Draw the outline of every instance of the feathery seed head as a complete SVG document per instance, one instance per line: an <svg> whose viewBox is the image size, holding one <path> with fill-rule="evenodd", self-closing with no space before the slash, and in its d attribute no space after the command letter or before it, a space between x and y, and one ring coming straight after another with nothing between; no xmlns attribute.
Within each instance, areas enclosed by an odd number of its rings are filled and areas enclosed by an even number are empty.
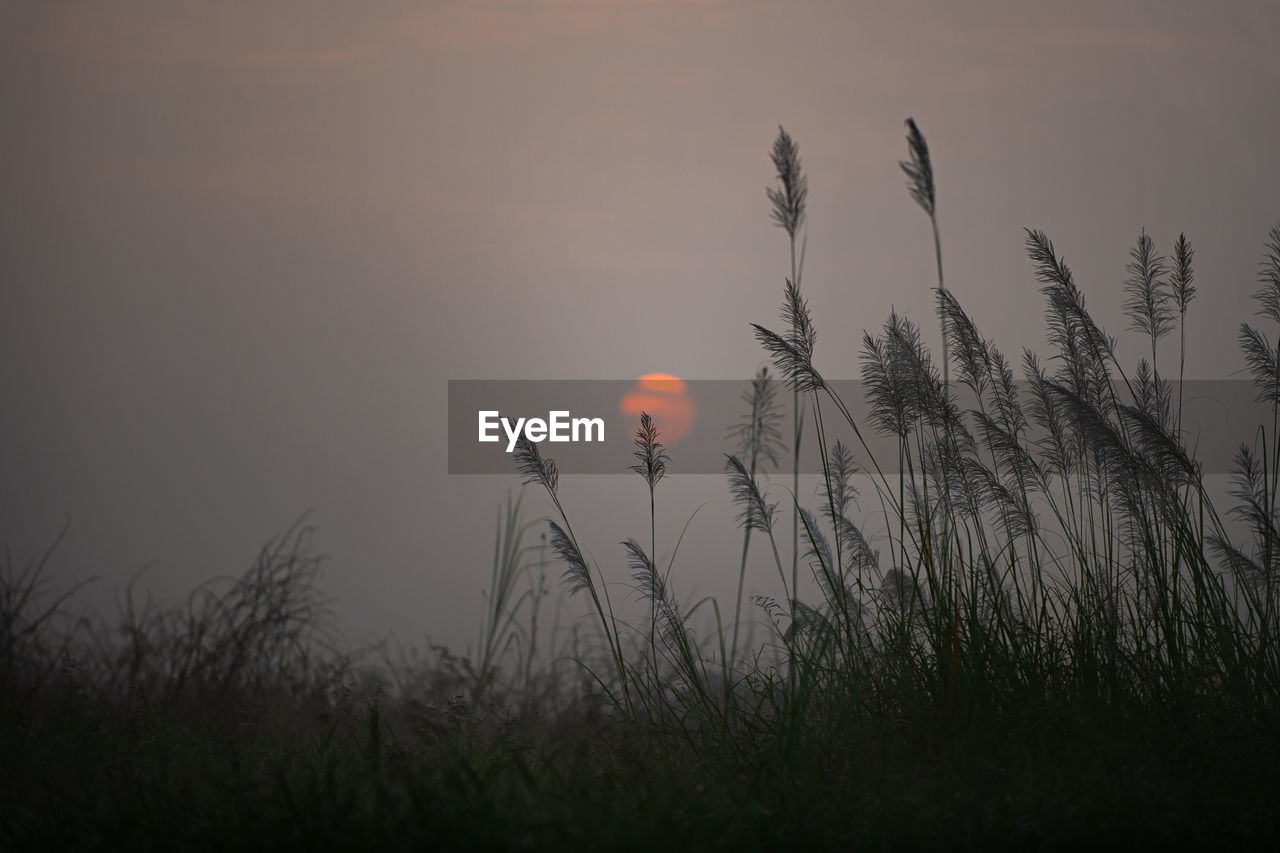
<svg viewBox="0 0 1280 853"><path fill-rule="evenodd" d="M643 477L651 489L665 476L666 463L670 461L663 444L659 440L659 433L653 420L647 412L642 412L641 425L636 430L634 442L637 448L634 454L639 464L629 466L629 470L636 472Z"/></svg>
<svg viewBox="0 0 1280 853"><path fill-rule="evenodd" d="M909 179L908 188L911 195L930 217L935 216L936 204L933 170L927 142L912 118L908 118L905 123L908 129L909 160L900 161L899 165Z"/></svg>
<svg viewBox="0 0 1280 853"><path fill-rule="evenodd" d="M558 472L553 460L541 456L537 444L530 441L523 434L517 441L513 454L517 468L524 477L523 484L538 483L547 489L554 496L558 486Z"/></svg>
<svg viewBox="0 0 1280 853"><path fill-rule="evenodd" d="M772 204L771 218L793 238L804 223L808 188L807 177L802 174L797 145L790 135L779 125L779 134L774 143L771 156L782 189L766 188L767 195Z"/></svg>

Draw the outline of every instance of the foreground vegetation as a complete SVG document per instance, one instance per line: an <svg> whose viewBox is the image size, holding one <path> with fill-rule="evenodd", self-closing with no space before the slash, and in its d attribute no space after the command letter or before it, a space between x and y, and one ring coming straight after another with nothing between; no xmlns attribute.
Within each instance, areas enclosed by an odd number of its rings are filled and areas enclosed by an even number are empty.
<svg viewBox="0 0 1280 853"><path fill-rule="evenodd" d="M816 366L817 333L801 288L806 185L794 141L781 132L772 152L780 181L769 197L792 250L780 331L754 327L780 378L760 372L725 470L741 521L737 601L686 606L671 591L678 540L660 545L654 512L669 460L657 425L646 416L636 434L636 466L650 497L650 512L619 552L648 609L639 624L614 608L620 573L587 560L565 506L555 463L526 441L516 451L519 470L550 514L550 560L540 560L517 500L500 517L482 637L470 655L347 657L328 632L306 529L297 527L267 546L244 578L203 588L177 610L123 605L118 621L69 621L63 598L42 597L41 564L4 567L0 603L0 848L338 847L403 849L682 848L977 847L1000 841L1058 849L1097 839L1109 845L1235 847L1275 836L1280 787L1280 634L1280 357L1280 225L1264 247L1258 308L1265 327L1242 326L1240 347L1272 418L1238 454L1231 508L1216 508L1183 433L1179 386L1159 373L1161 342L1182 354L1186 316L1195 296L1192 244L1180 236L1166 260L1143 232L1128 267L1126 315L1151 357L1123 366L1114 341L1090 316L1069 269L1045 235L1029 230L1026 249L1044 292L1051 353L1023 355L1019 374L945 288L932 165L923 135L909 122L908 187L932 224L943 357L937 369L916 325L896 315L864 340L863 378L873 417L860 423ZM539 604L551 562L592 613L568 664L537 649ZM807 452L818 456L823 474L815 502L767 483L768 469ZM750 555L770 560L774 595L744 600ZM744 602L775 629L754 649L743 642ZM896 440L897 459L872 459L863 440L872 430Z"/></svg>

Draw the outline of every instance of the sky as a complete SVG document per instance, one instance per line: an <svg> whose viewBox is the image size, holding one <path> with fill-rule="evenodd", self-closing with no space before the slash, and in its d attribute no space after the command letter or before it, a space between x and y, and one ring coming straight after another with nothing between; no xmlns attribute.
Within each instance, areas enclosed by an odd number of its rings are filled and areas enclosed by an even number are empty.
<svg viewBox="0 0 1280 853"><path fill-rule="evenodd" d="M933 247L927 219L903 186L904 119L914 116L933 150L946 281L984 333L1010 354L1043 347L1042 302L1023 248L1024 227L1044 229L1068 261L1098 321L1120 334L1126 254L1144 228L1166 254L1181 231L1194 242L1200 295L1188 319L1188 378L1240 377L1235 330L1248 318L1266 231L1280 220L1279 6L1269 2L882 3L727 0L468 0L372 3L14 2L0 5L0 541L17 567L37 558L70 524L47 569L55 585L96 577L81 599L107 610L129 579L162 602L179 601L197 582L246 569L261 544L307 512L338 622L353 643L388 635L463 645L477 628L499 504L519 478L448 475L445 430L449 379L630 379L658 371L689 379L746 379L766 361L748 324L775 322L788 261L785 235L768 220L769 150L780 124L795 137L810 184L804 288L819 327L818 366L830 377L857 378L860 337L896 308L932 332ZM722 479L684 477L664 483L661 555L697 506L677 585L690 593L729 590L721 544L734 514ZM648 519L643 485L621 476L576 478L562 489L605 570L626 578L618 540Z"/></svg>

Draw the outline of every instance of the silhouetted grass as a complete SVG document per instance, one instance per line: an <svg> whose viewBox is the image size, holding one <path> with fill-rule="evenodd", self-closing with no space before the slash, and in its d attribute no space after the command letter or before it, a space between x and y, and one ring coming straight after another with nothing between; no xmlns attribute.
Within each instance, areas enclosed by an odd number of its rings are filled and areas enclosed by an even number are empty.
<svg viewBox="0 0 1280 853"><path fill-rule="evenodd" d="M1114 340L1091 316L1067 263L1043 232L1027 230L1026 249L1044 297L1049 352L1008 360L943 284L931 164L922 133L910 122L910 190L933 220L945 370L938 371L916 325L896 314L863 339L862 373L872 417L860 423L820 370L818 330L799 288L799 261L783 291L782 334L756 324L755 333L814 430L822 477L813 505L769 486L762 475L783 450L772 376L757 375L726 471L742 532L735 606L677 599L680 536L657 528L658 483L677 466L647 415L636 435L636 464L651 510L604 566L587 557L565 508L556 465L527 441L514 454L519 471L554 513L541 547L531 547L519 499L500 513L484 623L475 651L384 654L379 665L341 653L329 632L306 529L297 526L267 545L244 577L201 588L180 608L140 607L127 595L116 622L70 620L62 599L43 597L42 562L20 569L7 562L0 587L0 848L729 849L903 847L1256 846L1277 834L1280 656L1276 626L1280 569L1280 225L1271 230L1260 269L1259 325L1240 327L1241 351L1272 417L1239 452L1231 507L1216 507L1181 430L1181 398L1157 369L1160 341L1178 331L1180 376L1185 362L1185 321L1195 293L1192 244L1180 235L1167 263L1144 230L1131 255L1125 314L1150 356L1122 365ZM592 612L564 648L537 655L543 567L556 561L569 594L585 593ZM774 153L783 189L770 191L774 216L795 244L806 190L792 140L782 133ZM753 648L740 647L746 567L751 546L768 548L771 587L753 597L773 633ZM629 575L647 606L645 623L633 626L615 608L609 586ZM792 572L776 540L780 505L795 516ZM871 430L895 442L896 460L875 460L867 449ZM859 501L874 508L875 537L859 524ZM853 432L853 444L827 439L836 424Z"/></svg>

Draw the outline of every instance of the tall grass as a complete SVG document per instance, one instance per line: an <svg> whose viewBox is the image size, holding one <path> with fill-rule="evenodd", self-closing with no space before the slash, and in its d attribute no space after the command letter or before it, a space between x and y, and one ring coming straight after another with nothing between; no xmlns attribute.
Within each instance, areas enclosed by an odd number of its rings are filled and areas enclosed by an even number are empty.
<svg viewBox="0 0 1280 853"><path fill-rule="evenodd" d="M810 576L802 587L796 566L788 574L776 538L777 504L757 475L763 384L756 382L740 453L727 456L726 468L743 532L740 591L752 532L768 541L777 575L777 595L757 598L776 630L779 666L742 672L734 666L741 610L736 605L732 635L694 645L673 604L665 604L674 661L697 647L703 664L680 666L682 690L714 695L695 678L712 671L733 687L702 726L739 732L761 724L784 752L828 721L815 708L856 716L909 695L949 727L997 726L1014 716L1065 703L1188 721L1224 714L1258 727L1273 719L1280 666L1274 632L1280 442L1275 421L1239 452L1233 514L1246 521L1253 542L1236 546L1181 430L1181 397L1174 407L1171 384L1158 370L1160 340L1179 332L1179 379L1185 370L1185 329L1194 292L1191 242L1179 235L1168 266L1144 230L1131 254L1125 309L1131 328L1144 337L1149 356L1123 364L1114 338L1095 321L1068 265L1044 232L1026 230L1026 251L1045 300L1048 353L1023 352L1017 367L981 330L943 281L931 159L923 134L909 121L911 191L933 222L944 361L939 372L914 323L896 314L863 339L862 375L872 418L860 423L817 365L818 333L795 276L784 285L781 333L756 323L755 334L795 397L796 419L811 418L822 477L817 506L808 506L793 486L790 502ZM1280 413L1280 358L1267 335L1246 324L1240 342L1260 392ZM775 218L795 241L796 144L783 131L774 150L783 190L770 190ZM621 695L659 683L657 657L645 676L622 660L614 615L598 600L595 613L612 645ZM1280 325L1280 245L1274 228L1262 264L1260 314ZM855 519L855 475L866 471L885 534L868 537ZM869 454L870 430L896 442L896 459L880 461ZM634 539L628 547L639 576L652 570ZM854 447L827 438L836 427L852 432ZM666 602L672 590L649 584L650 600ZM618 706L661 704L654 694Z"/></svg>
<svg viewBox="0 0 1280 853"><path fill-rule="evenodd" d="M807 191L793 140L781 131L773 153L782 188L768 194L793 251L777 332L762 322L751 330L774 365L753 379L724 469L739 524L723 571L737 577L731 623L713 599L682 603L676 589L683 534L658 527L658 485L679 468L647 414L635 434L635 466L649 503L612 558L589 560L564 505L557 465L528 440L517 444L514 463L551 512L542 546L530 545L525 495L500 511L483 623L476 649L363 667L338 649L317 584L320 563L301 524L267 545L245 575L204 586L177 608L123 599L116 621L69 619L61 597L44 595L42 561L0 572L0 751L12 772L0 775L0 847L575 847L709 847L976 846L996 840L1057 848L1103 832L1116 844L1255 842L1274 834L1280 653L1276 632L1280 545L1280 224L1265 239L1255 321L1240 325L1239 345L1269 418L1237 452L1230 507L1217 507L1182 427L1182 396L1160 372L1159 343L1177 332L1181 380L1195 280L1191 242L1180 234L1166 260L1142 230L1127 269L1125 315L1145 354L1132 365L1089 311L1069 265L1044 232L1024 232L1030 272L1044 297L1047 351L1005 356L943 282L931 164L923 134L909 121L909 187L932 221L943 351L940 370L915 323L895 313L863 336L860 370L870 415L862 421L821 370L817 325L800 285L804 248L795 249ZM574 627L571 649L537 654L547 544L571 595L585 593L590 619ZM771 485L766 475L786 450L777 383L793 392L792 461L799 462L801 423L809 423L821 482L812 498ZM751 597L770 635L747 649L741 643L752 544L767 552L768 570ZM633 625L616 597L619 580L630 580L648 613ZM793 518L791 561L778 526L789 510ZM889 439L893 459L871 454L872 434ZM578 677L559 677L566 657Z"/></svg>
<svg viewBox="0 0 1280 853"><path fill-rule="evenodd" d="M790 260L790 275L786 286L799 292L803 268L805 243L801 243L801 251L797 258L797 235L805 224L808 190L808 180L802 171L797 144L781 125L771 153L780 188L768 188L766 192L772 206L771 217L775 224L784 229L788 237ZM804 431L803 411L800 406L800 393L796 391L793 398L793 431L792 440L793 462L793 492L798 494L802 436ZM792 589L797 585L799 553L799 513L793 511L793 545L791 559L791 571ZM795 338L802 333L793 323L790 334Z"/></svg>
<svg viewBox="0 0 1280 853"><path fill-rule="evenodd" d="M738 468L744 483L754 486L758 477L764 474L767 465L778 465L783 439L779 426L782 417L776 398L775 380L763 366L753 380L749 391L743 393L743 400L747 405L747 414L741 422L730 429L730 436L735 438L737 454L727 456L727 466L731 472ZM741 621L741 608L745 586L751 535L757 520L754 501L748 501L744 507L743 540L734 605L733 631L726 667L731 670L738 652Z"/></svg>

